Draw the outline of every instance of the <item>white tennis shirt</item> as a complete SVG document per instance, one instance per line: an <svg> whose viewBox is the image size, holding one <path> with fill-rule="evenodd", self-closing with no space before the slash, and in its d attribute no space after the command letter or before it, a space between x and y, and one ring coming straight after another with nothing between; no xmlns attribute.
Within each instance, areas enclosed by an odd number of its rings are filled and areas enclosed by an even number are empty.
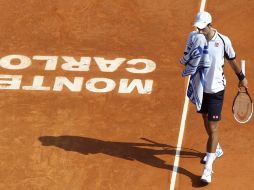
<svg viewBox="0 0 254 190"><path fill-rule="evenodd" d="M209 93L216 93L220 91L225 89L226 84L226 80L224 76L224 57L229 60L231 60L235 59L236 55L231 43L230 39L226 36L223 35L219 33L215 30L215 34L213 38L209 41L208 42L208 47L209 61L212 65L210 67L205 69L204 72L204 92Z"/></svg>

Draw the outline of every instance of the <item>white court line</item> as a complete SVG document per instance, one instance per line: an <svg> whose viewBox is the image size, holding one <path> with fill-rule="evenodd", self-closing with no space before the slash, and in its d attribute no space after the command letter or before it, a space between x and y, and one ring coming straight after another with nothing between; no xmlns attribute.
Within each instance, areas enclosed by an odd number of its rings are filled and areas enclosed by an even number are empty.
<svg viewBox="0 0 254 190"><path fill-rule="evenodd" d="M205 10L206 0L201 0L200 11L204 11Z"/></svg>
<svg viewBox="0 0 254 190"><path fill-rule="evenodd" d="M181 120L180 129L179 133L177 146L176 150L174 163L173 168L172 176L171 177L170 190L174 190L176 181L176 177L178 169L180 157L180 153L182 145L183 137L185 128L185 124L187 116L189 101L188 97L187 96L187 88L189 83L190 77L188 77L188 80L186 88L186 92L185 99L182 116ZM204 11L205 9L206 0L201 0L200 11Z"/></svg>

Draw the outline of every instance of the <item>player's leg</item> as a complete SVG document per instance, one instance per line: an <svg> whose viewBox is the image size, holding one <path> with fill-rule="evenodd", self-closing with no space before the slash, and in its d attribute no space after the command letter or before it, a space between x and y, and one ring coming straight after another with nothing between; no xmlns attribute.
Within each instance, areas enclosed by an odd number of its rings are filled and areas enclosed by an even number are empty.
<svg viewBox="0 0 254 190"><path fill-rule="evenodd" d="M208 118L207 114L202 114L202 116L204 123L205 128L208 135L208 137L211 136L209 134L211 133L208 125L211 125L209 124L208 123ZM206 147L206 155L201 159L201 163L204 164L206 163L207 159L207 155L209 151L208 150L210 149L212 142L211 144L211 140L209 140L209 138L208 139ZM223 155L223 151L218 141L218 145L217 143L215 154L216 152L216 158L219 157L221 157Z"/></svg>
<svg viewBox="0 0 254 190"><path fill-rule="evenodd" d="M218 123L221 119L221 112L223 103L224 95L224 91L223 91L213 94L209 94L208 103L208 110L208 127L207 132L208 132L207 151L207 159L204 170L201 180L207 183L210 183L211 181L212 169L213 163L216 157L216 150L218 143L219 140Z"/></svg>
<svg viewBox="0 0 254 190"><path fill-rule="evenodd" d="M218 125L218 121L208 121L208 135L207 150L208 153L215 153L216 151L217 146L219 141L219 136Z"/></svg>
<svg viewBox="0 0 254 190"><path fill-rule="evenodd" d="M208 136L209 136L210 132L208 120L208 111L209 95L205 93L204 92L202 106L201 110L197 113L201 113L202 115L203 123ZM216 148L216 158L222 156L223 154L223 152L219 144L219 142ZM207 153L208 153L206 150L206 155L201 159L201 163L204 164L206 163L207 159ZM206 148L207 150L210 145L209 144L209 142L210 142L208 139L206 146L208 148Z"/></svg>
<svg viewBox="0 0 254 190"><path fill-rule="evenodd" d="M209 135L210 131L209 133L208 119L208 114L206 113L202 113L203 122L205 127L205 129L208 135Z"/></svg>

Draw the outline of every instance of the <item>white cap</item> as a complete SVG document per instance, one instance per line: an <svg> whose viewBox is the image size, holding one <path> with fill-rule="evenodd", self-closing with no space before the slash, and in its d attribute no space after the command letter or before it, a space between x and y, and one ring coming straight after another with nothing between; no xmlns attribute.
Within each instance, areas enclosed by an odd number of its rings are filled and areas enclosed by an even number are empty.
<svg viewBox="0 0 254 190"><path fill-rule="evenodd" d="M203 11L204 12L199 12L196 17L196 19L194 25L194 26L198 28L203 29L209 24L212 22L212 18L210 14L210 13Z"/></svg>

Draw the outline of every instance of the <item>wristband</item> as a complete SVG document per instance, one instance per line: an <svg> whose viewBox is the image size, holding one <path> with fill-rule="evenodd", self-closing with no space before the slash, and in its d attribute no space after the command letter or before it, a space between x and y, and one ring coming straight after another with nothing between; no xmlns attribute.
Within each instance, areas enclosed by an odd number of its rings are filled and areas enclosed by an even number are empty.
<svg viewBox="0 0 254 190"><path fill-rule="evenodd" d="M241 70L240 73L236 74L239 80L240 81L244 80L245 76Z"/></svg>

